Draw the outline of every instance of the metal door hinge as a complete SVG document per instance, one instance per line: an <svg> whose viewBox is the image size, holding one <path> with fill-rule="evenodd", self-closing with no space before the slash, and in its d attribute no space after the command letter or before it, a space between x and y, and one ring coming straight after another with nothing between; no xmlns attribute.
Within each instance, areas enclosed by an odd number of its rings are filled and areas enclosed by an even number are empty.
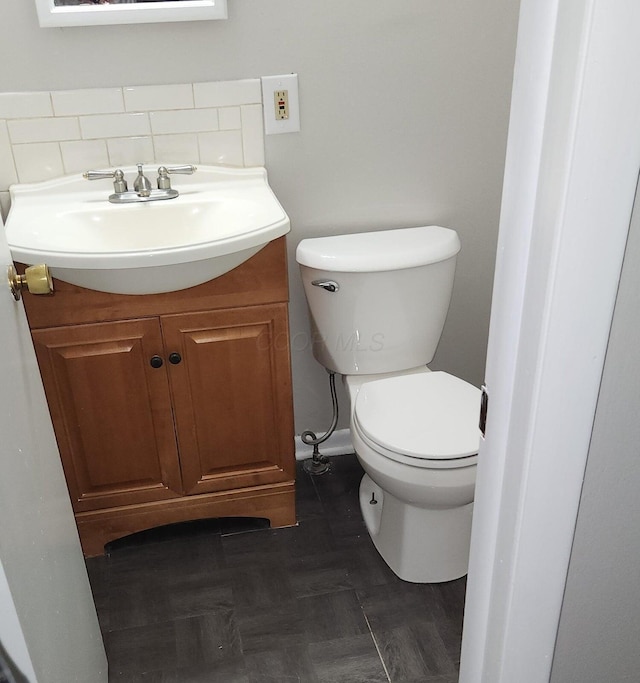
<svg viewBox="0 0 640 683"><path fill-rule="evenodd" d="M483 439L485 436L487 415L488 407L488 403L489 399L486 385L483 384L481 387L481 396L480 411L479 426Z"/></svg>

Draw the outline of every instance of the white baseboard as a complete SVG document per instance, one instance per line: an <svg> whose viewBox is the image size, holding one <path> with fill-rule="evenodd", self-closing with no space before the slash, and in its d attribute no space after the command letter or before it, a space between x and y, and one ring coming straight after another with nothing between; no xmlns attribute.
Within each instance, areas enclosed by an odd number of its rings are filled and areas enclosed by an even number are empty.
<svg viewBox="0 0 640 683"><path fill-rule="evenodd" d="M354 452L349 429L337 430L323 443L319 447L321 454L329 456L334 455L342 455ZM303 443L299 435L295 436L295 454L297 460L304 460L312 457L313 447Z"/></svg>

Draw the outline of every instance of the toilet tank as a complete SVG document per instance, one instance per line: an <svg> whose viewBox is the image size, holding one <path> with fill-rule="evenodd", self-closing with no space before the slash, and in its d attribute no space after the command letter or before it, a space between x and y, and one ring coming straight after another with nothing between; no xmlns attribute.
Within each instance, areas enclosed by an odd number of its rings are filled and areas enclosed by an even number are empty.
<svg viewBox="0 0 640 683"><path fill-rule="evenodd" d="M437 226L420 227L324 237L301 240L295 256L299 264L311 319L312 347L316 360L328 369L343 374L371 374L391 372L424 365L432 360L441 335L451 298L457 254L461 247L456 231Z"/></svg>

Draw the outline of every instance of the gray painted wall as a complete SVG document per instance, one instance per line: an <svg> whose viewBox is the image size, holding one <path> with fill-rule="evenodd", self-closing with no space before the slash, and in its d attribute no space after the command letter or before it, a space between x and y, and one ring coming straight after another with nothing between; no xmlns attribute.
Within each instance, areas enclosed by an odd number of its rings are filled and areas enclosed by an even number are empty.
<svg viewBox="0 0 640 683"><path fill-rule="evenodd" d="M640 200L637 196L623 268L587 464L559 629L550 683L620 683L638 680L640 668L640 463L640 289Z"/></svg>
<svg viewBox="0 0 640 683"><path fill-rule="evenodd" d="M325 373L314 361L307 343L308 324L305 304L293 252L301 238L334 233L438 223L458 230L463 244L449 317L433 367L448 370L478 385L483 378L518 10L518 0L410 0L378 3L367 0L230 0L228 21L53 29L39 29L33 0L2 0L0 11L0 56L3 64L0 91L24 91L234 79L291 72L299 73L302 133L266 137L266 158L271 183L292 220L290 240L291 324L297 431L322 428L329 422L330 408Z"/></svg>

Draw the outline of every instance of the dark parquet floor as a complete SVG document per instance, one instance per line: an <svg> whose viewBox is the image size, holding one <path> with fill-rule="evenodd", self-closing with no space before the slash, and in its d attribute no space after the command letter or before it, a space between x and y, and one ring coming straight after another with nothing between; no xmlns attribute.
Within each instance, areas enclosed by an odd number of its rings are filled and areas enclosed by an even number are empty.
<svg viewBox="0 0 640 683"><path fill-rule="evenodd" d="M229 519L203 521L151 530L110 544L105 556L86 560L109 662L110 681L174 683L456 683L458 671L465 579L439 585L417 585L400 581L379 557L364 527L358 506L358 485L363 472L354 455L331 458L331 473L311 478L298 463L297 492L298 526L271 530L263 520Z"/></svg>

